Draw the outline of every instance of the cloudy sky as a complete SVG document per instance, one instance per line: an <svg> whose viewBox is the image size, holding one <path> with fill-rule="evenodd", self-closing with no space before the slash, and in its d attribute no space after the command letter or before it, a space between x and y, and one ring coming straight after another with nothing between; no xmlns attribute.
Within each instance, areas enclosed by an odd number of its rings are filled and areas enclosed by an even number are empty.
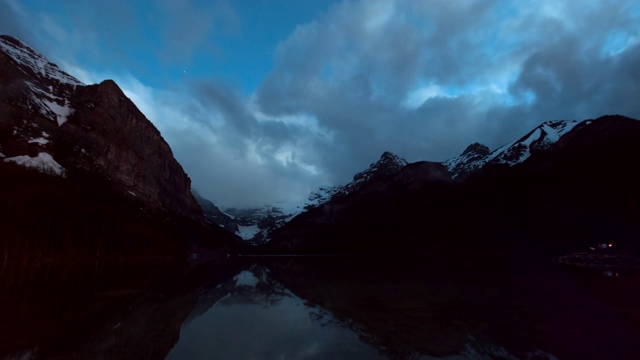
<svg viewBox="0 0 640 360"><path fill-rule="evenodd" d="M113 78L163 134L199 192L222 207L262 205L303 200L320 185L344 184L388 149L410 161L426 160L443 161L462 152L467 145L478 140L493 149L518 137L543 121L557 119L584 119L614 113L640 118L640 3L636 0L476 0L277 0L39 1L0 0L0 33L16 36L87 84Z"/></svg>

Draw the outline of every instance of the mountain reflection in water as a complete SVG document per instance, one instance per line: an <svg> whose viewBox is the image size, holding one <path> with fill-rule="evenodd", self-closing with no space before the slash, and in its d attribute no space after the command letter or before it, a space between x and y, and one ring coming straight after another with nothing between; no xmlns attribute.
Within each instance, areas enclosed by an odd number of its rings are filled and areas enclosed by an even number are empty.
<svg viewBox="0 0 640 360"><path fill-rule="evenodd" d="M463 268L436 264L424 259L374 258L260 258L258 262L222 267L212 264L191 269L176 265L158 264L106 264L18 266L3 266L0 276L0 359L368 359L599 359L603 358L636 359L640 353L640 326L638 276L630 273L613 278L597 273L576 271L553 264L538 265L515 271L512 266L497 266L490 268Z"/></svg>
<svg viewBox="0 0 640 360"><path fill-rule="evenodd" d="M180 339L169 355L167 359L209 359L213 358L228 359L383 359L372 346L360 342L356 333L332 324L330 320L331 316L322 309L305 305L304 301L293 294L270 276L266 267L253 266L201 296L197 307L208 308L203 313L197 308L198 317L189 319L182 327Z"/></svg>

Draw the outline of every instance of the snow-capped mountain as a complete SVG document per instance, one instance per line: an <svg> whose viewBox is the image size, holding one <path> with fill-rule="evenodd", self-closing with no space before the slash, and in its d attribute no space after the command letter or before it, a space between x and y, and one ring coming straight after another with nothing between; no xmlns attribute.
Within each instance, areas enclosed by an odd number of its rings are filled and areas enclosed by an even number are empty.
<svg viewBox="0 0 640 360"><path fill-rule="evenodd" d="M1 76L3 81L6 85L5 91L12 95L22 95L25 101L20 104L30 112L34 112L50 120L59 126L63 125L74 110L70 105L70 98L75 91L76 87L85 85L72 76L67 74L34 50L14 38L1 35L0 40L0 58L11 66L6 66ZM37 149L37 156L19 155L10 157L0 152L0 158L4 158L8 162L14 162L24 166L35 168L48 173L64 176L67 171L53 157L46 149L52 145L49 133L35 126L33 122L24 122L11 129L11 136L27 143L29 148ZM11 148L13 144L4 143L4 148ZM14 81L16 77L23 78L23 82Z"/></svg>
<svg viewBox="0 0 640 360"><path fill-rule="evenodd" d="M305 205L306 209L318 206L332 199L345 196L361 188L364 184L377 177L396 173L406 166L408 162L399 156L387 151L385 151L377 162L370 164L369 168L356 174L351 182L343 186L325 186L310 194L308 201Z"/></svg>
<svg viewBox="0 0 640 360"><path fill-rule="evenodd" d="M488 147L478 143L471 144L461 155L444 162L444 164L452 174L454 178L461 178L470 173L487 165L501 165L512 166L521 163L530 157L532 153L548 149L551 145L555 143L565 134L572 130L579 122L574 120L568 121L559 120L545 122L531 131L521 138L511 143L505 145L491 152Z"/></svg>
<svg viewBox="0 0 640 360"><path fill-rule="evenodd" d="M232 217L237 227L235 234L251 244L258 245L264 244L270 240L271 233L282 226L294 217L299 214L299 211L287 212L283 209L279 207L266 205L260 208L240 209L234 208L225 209L225 213Z"/></svg>
<svg viewBox="0 0 640 360"><path fill-rule="evenodd" d="M10 36L4 35L0 35L0 48L5 53L10 56L20 69L24 73L29 76L35 76L34 80L41 82L45 80L53 83L48 85L58 85L57 88L67 86L72 86L85 85L77 79L63 71L55 64L50 62L43 56L25 44Z"/></svg>
<svg viewBox="0 0 640 360"><path fill-rule="evenodd" d="M343 186L324 186L309 195L308 199L303 206L297 206L286 208L266 205L260 208L240 209L231 208L225 209L225 213L232 217L237 225L237 229L234 233L251 244L258 245L265 244L271 240L271 234L283 226L289 221L304 211L317 207L333 199L346 196L362 187L366 183L381 176L397 173L401 169L408 164L405 160L398 156L389 152L384 152L379 160L363 171L356 174L351 182Z"/></svg>
<svg viewBox="0 0 640 360"><path fill-rule="evenodd" d="M70 98L75 91L75 87L85 85L74 77L66 73L34 50L14 38L6 36L0 36L0 49L5 53L21 72L29 78L25 83L26 91L30 94L28 106L34 110L56 122L60 126L66 122L74 110L70 105Z"/></svg>
<svg viewBox="0 0 640 360"><path fill-rule="evenodd" d="M0 35L0 183L0 227L3 240L0 251L15 256L94 256L187 256L188 252L207 250L221 252L246 246L221 228L209 225L191 192L191 181L174 157L171 149L157 129L111 79L98 84L85 85L50 62L31 47L12 37Z"/></svg>
<svg viewBox="0 0 640 360"><path fill-rule="evenodd" d="M406 165L390 176L374 177L345 197L335 196L296 217L272 235L272 239L264 248L266 253L284 253L413 254L417 253L434 254L445 258L450 255L476 257L481 261L485 255L506 254L522 254L526 257L535 252L560 254L575 249L584 249L604 237L614 239L622 246L638 250L638 213L640 172L628 165L640 158L640 148L637 141L640 135L640 121L613 115L582 121L556 121L543 123L519 139L492 152L480 143L469 146L462 155L445 163L418 162ZM482 176L465 176L470 172L481 168ZM452 181L452 175L458 175L457 181Z"/></svg>
<svg viewBox="0 0 640 360"><path fill-rule="evenodd" d="M152 208L169 211L174 211L192 218L202 219L202 212L190 192L190 180L175 159L169 146L158 131L113 81L107 80L97 85L86 85L63 71L32 48L12 37L2 35L0 41L0 111L3 115L0 119L0 155L5 163L13 163L37 169L49 174L70 177L79 172L88 172L106 178L119 187L123 194L129 194L147 203Z"/></svg>

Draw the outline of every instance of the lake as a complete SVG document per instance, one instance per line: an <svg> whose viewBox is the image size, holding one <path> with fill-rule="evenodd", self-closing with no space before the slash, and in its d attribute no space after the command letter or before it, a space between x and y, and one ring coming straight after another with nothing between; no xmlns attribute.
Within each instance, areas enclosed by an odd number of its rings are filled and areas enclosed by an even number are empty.
<svg viewBox="0 0 640 360"><path fill-rule="evenodd" d="M535 359L640 359L640 295L638 274L570 269L552 261L523 264L516 260L488 262L484 265L455 263L436 258L408 257L263 257L259 258L240 258L225 266L206 264L187 266L166 261L4 264L0 270L0 359Z"/></svg>

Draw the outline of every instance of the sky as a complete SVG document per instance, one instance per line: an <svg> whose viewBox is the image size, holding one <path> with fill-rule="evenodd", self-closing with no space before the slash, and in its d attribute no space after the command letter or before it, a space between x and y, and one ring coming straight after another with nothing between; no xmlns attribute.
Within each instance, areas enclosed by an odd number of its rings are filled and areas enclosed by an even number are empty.
<svg viewBox="0 0 640 360"><path fill-rule="evenodd" d="M640 2L636 0L303 0L160 0L156 1L0 0L0 33L15 36L88 85L112 78L161 132L198 192L222 208L301 204L320 185L342 185L379 158L384 151L390 151L410 161L443 161L459 154L470 144L478 141L493 149L516 139L546 120L582 120L612 113L640 118Z"/></svg>

